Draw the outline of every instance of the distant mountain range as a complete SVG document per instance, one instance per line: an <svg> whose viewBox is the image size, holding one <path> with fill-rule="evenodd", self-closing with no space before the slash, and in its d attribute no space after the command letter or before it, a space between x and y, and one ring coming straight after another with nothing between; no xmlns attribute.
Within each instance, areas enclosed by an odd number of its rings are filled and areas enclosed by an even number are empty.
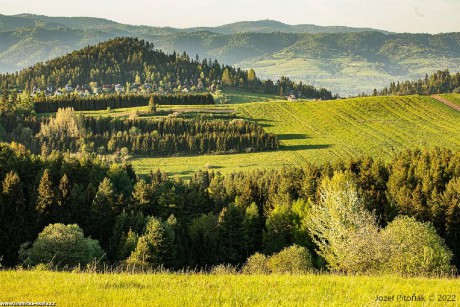
<svg viewBox="0 0 460 307"><path fill-rule="evenodd" d="M418 78L435 70L448 68L452 71L460 71L460 33L452 33L435 35L390 33L385 31L365 28L335 27L324 27L313 25L290 25L270 20L238 22L217 27L203 27L184 29L126 25L105 19L84 17L69 18L23 14L12 16L0 15L0 72L12 72L38 62L47 60L98 42L121 36L136 37L152 42L159 49L169 52L177 51L181 53L185 51L193 57L197 55L201 58L217 58L220 62L244 68L254 68L261 78L276 78L283 75L318 86L324 86L342 95L354 94L382 87L392 81Z"/></svg>

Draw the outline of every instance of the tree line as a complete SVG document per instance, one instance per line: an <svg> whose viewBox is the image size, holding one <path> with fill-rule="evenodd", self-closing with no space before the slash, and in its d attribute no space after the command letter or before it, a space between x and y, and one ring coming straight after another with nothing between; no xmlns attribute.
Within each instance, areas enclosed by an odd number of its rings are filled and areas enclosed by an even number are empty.
<svg viewBox="0 0 460 307"><path fill-rule="evenodd" d="M193 105L198 104L196 105L203 104L201 105L210 104L214 104L215 102L213 96L209 93L203 93L199 94L177 94L155 95L153 97L153 103L156 105Z"/></svg>
<svg viewBox="0 0 460 307"><path fill-rule="evenodd" d="M150 103L157 105L196 105L213 104L215 103L212 95L208 93L192 93L190 94L171 94L159 95L161 94L149 95L119 94L112 94L96 96L79 96L75 95L51 96L40 96L33 99L34 109L37 113L52 113L56 112L61 108L72 108L77 111L104 110L108 108L112 109L138 107L139 106L146 106Z"/></svg>
<svg viewBox="0 0 460 307"><path fill-rule="evenodd" d="M57 223L79 225L85 235L98 242L106 254L106 261L154 267L159 265L173 269L188 267L205 267L218 264L242 265L253 254L274 255L292 245L304 247L311 256L312 266L345 272L365 272L370 264L390 270L386 265L431 259L422 266L425 273L446 272L452 264L459 265L460 249L458 238L460 234L460 153L442 149L409 150L398 153L389 164L367 157L318 166L307 164L301 168L289 168L223 175L214 172L202 171L195 173L190 181L172 180L164 173L154 172L144 178L138 178L130 165L107 165L85 155L80 158L56 153L46 158L32 155L21 145L1 144L0 149L2 190L0 217L2 240L0 250L5 266L18 264L19 249L24 257L32 257L31 245L20 245L28 241L33 242L46 225ZM401 274L423 272L406 265L391 272ZM386 246L384 260L376 257L379 246ZM401 249L397 242L403 239L407 249ZM327 228L338 231L326 233Z"/></svg>
<svg viewBox="0 0 460 307"><path fill-rule="evenodd" d="M440 70L430 75L426 74L424 78L414 81L396 82L392 82L389 87L387 87L379 91L374 88L373 94L374 96L401 95L412 95L416 94L423 95L439 94L444 93L460 93L460 73L452 74L447 69L442 71Z"/></svg>

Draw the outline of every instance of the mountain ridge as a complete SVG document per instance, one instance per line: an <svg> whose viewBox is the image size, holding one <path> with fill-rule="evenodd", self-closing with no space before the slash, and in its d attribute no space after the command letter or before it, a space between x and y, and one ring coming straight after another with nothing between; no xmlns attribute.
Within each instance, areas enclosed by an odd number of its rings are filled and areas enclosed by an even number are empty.
<svg viewBox="0 0 460 307"><path fill-rule="evenodd" d="M294 33L343 33L352 32L375 31L385 33L391 33L388 31L378 29L342 26L322 26L311 24L297 24L293 25L270 19L250 21L241 21L225 24L218 26L203 26L183 28L179 28L168 26L164 27L141 25L130 25L103 18L93 17L56 17L41 15L30 14L4 15L0 15L0 20L5 17L14 18L19 18L39 22L45 22L51 24L59 24L70 28L85 29L94 28L95 26L104 27L112 26L113 27L148 28L157 30L162 29L166 32L185 32L189 33L193 32L206 31L222 34L232 34L248 32L267 33L277 32ZM0 22L0 30L2 29Z"/></svg>

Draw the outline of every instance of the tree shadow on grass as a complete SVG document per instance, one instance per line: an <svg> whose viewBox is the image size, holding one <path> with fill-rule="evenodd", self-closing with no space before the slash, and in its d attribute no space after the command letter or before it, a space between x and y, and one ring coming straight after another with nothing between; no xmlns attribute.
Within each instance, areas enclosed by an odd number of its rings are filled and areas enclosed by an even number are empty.
<svg viewBox="0 0 460 307"><path fill-rule="evenodd" d="M330 148L334 145L328 144L322 144L314 145L310 145L304 144L306 145L281 145L279 148L280 151L296 151L305 150L324 149Z"/></svg>
<svg viewBox="0 0 460 307"><path fill-rule="evenodd" d="M303 134L280 134L279 136L278 134L278 139L281 140L294 140L305 139L309 138L307 135Z"/></svg>

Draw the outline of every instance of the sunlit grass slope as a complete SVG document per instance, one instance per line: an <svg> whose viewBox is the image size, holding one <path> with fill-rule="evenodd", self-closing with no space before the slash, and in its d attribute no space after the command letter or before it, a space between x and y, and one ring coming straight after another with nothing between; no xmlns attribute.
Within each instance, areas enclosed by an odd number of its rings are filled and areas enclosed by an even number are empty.
<svg viewBox="0 0 460 307"><path fill-rule="evenodd" d="M456 104L460 106L460 94L447 94L443 95L440 95L443 97Z"/></svg>
<svg viewBox="0 0 460 307"><path fill-rule="evenodd" d="M426 96L378 97L347 99L333 101L312 101L290 102L283 100L273 100L266 102L249 102L237 97L232 100L237 102L226 106L235 110L240 117L256 121L268 131L277 134L281 142L280 151L231 155L210 155L202 156L134 159L133 164L140 173L147 173L151 170L161 169L175 176L187 177L196 170L204 169L206 165L222 172L281 167L287 165L295 165L299 166L308 161L316 164L359 156L364 154L389 161L394 153L407 148L440 146L456 150L460 150L460 113ZM250 101L254 101L257 97L253 97Z"/></svg>

